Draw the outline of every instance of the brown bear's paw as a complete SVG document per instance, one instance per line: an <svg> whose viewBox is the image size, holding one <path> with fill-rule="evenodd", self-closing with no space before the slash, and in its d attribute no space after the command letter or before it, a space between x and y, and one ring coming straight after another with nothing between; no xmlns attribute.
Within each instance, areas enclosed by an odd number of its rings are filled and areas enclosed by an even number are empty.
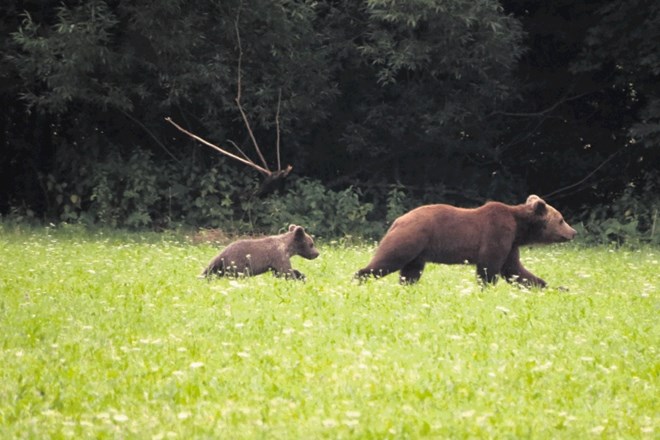
<svg viewBox="0 0 660 440"><path fill-rule="evenodd" d="M379 278L384 276L381 270L375 271L372 269L365 268L357 271L354 276L354 279L358 280L360 284L364 283L370 278Z"/></svg>
<svg viewBox="0 0 660 440"><path fill-rule="evenodd" d="M402 285L407 286L415 284L419 281L420 276L412 277L407 277L403 275L399 276L399 283Z"/></svg>

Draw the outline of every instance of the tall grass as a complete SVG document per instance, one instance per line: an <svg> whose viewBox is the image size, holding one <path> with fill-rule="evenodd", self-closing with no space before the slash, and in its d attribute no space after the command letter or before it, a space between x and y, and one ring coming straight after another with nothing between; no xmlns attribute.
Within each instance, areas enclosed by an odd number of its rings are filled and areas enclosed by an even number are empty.
<svg viewBox="0 0 660 440"><path fill-rule="evenodd" d="M422 438L577 438L582 437L657 438L659 417L659 249L618 249L564 246L525 249L522 259L529 268L551 284L569 289L526 290L503 283L481 290L470 266L429 266L418 285L401 287L394 276L357 285L351 275L367 262L374 248L367 246L322 245L319 260L293 259L294 266L307 275L307 283L286 281L266 275L244 280L216 279L208 282L195 277L218 249L208 245L193 246L177 236L127 234L70 230L21 230L0 226L0 438Z"/></svg>

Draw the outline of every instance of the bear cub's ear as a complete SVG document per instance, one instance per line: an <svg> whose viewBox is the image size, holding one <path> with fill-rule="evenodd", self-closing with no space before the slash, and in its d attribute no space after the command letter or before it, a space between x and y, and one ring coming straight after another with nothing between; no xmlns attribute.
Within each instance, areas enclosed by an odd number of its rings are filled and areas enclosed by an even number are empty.
<svg viewBox="0 0 660 440"><path fill-rule="evenodd" d="M304 236L305 232L304 228L302 226L298 226L294 224L291 224L288 229L289 232L295 232L295 236L296 238L300 238Z"/></svg>
<svg viewBox="0 0 660 440"><path fill-rule="evenodd" d="M547 208L546 202L537 195L530 195L527 199L526 204L531 205L534 213L538 215L541 215L545 213Z"/></svg>

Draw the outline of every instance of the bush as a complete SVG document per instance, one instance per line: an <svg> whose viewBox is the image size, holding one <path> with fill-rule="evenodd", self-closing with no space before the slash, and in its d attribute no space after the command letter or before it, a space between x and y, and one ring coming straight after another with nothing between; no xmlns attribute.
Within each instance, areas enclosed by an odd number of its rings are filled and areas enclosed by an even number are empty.
<svg viewBox="0 0 660 440"><path fill-rule="evenodd" d="M147 151L136 149L125 163L119 156L112 156L110 160L98 166L91 197L92 204L91 210L95 217L101 224L113 226L125 226L130 228L149 227L158 215L159 189L159 179L163 177L161 171L152 159L152 154Z"/></svg>
<svg viewBox="0 0 660 440"><path fill-rule="evenodd" d="M284 226L291 223L299 224L310 230L314 235L328 238L333 237L343 237L352 235L367 236L379 235L382 231L382 227L368 221L367 217L373 208L373 204L361 202L360 198L361 194L357 189L350 187L341 191L333 191L326 188L318 181L303 178L293 181L289 189L282 195L274 195L264 200L256 218L257 224L262 225L270 232L276 232Z"/></svg>
<svg viewBox="0 0 660 440"><path fill-rule="evenodd" d="M277 233L291 223L303 225L313 234L326 238L356 238L379 239L395 218L421 204L442 201L456 203L442 188L429 188L415 197L408 188L399 185L379 188L366 193L353 186L339 191L330 190L317 180L289 177L286 191L261 198L255 196L261 179L256 174L222 158L190 157L178 163L159 161L150 151L134 148L123 156L118 153L108 155L99 150L84 156L71 147L53 173L39 176L46 206L44 220L87 225L99 224L130 229L193 227L220 229L229 233ZM660 243L658 219L660 212L660 175L647 173L637 186L629 186L608 204L583 206L576 225L582 242L595 244L609 243L624 244ZM36 221L38 217L33 207L17 204L9 210L6 220L25 222ZM462 196L478 198L467 191Z"/></svg>
<svg viewBox="0 0 660 440"><path fill-rule="evenodd" d="M609 204L605 205L583 207L582 222L578 226L582 233L582 240L591 243L639 244L643 243L660 244L660 227L658 223L660 212L660 185L656 176L647 175L641 188L630 186Z"/></svg>
<svg viewBox="0 0 660 440"><path fill-rule="evenodd" d="M249 217L245 219L245 212L251 207L251 200L259 184L258 180L254 174L228 163L223 159L219 159L209 168L204 168L200 166L193 166L190 172L185 172L181 175L174 174L175 182L185 182L184 190L176 196L179 208L176 212L185 224L198 226L236 230L248 229L251 223Z"/></svg>

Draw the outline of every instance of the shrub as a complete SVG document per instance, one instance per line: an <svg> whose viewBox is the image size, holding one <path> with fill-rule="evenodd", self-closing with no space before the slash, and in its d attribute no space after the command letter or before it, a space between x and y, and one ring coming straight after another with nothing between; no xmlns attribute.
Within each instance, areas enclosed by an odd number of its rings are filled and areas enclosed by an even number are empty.
<svg viewBox="0 0 660 440"><path fill-rule="evenodd" d="M373 208L373 204L361 202L359 190L352 187L339 191L333 191L324 187L320 182L314 180L302 178L292 182L290 187L283 195L274 195L264 200L259 211L259 215L256 219L258 225L262 225L271 232L275 232L284 225L291 223L303 225L316 235L326 237L343 237L349 235L359 235L370 236L379 232L377 226L367 220L367 216Z"/></svg>
<svg viewBox="0 0 660 440"><path fill-rule="evenodd" d="M156 164L152 159L152 154L148 151L135 149L127 161L123 161L119 156L113 154L107 162L98 166L91 197L92 203L91 210L100 223L112 226L126 226L132 228L144 227L152 224L154 217L158 215L157 204L159 200L159 178L162 174Z"/></svg>
<svg viewBox="0 0 660 440"><path fill-rule="evenodd" d="M660 213L660 186L652 176L646 176L644 185L640 188L629 186L616 198L606 205L583 207L583 219L579 227L583 233L583 240L588 242L595 243L635 244L644 243L660 244L660 234L658 222L658 217Z"/></svg>

